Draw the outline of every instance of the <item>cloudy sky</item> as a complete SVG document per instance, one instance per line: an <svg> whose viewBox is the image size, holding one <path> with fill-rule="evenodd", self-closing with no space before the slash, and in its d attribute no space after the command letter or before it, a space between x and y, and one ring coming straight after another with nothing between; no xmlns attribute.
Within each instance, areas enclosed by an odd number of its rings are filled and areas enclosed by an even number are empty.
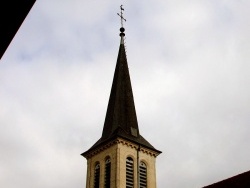
<svg viewBox="0 0 250 188"><path fill-rule="evenodd" d="M66 188L70 187L79 188L85 187L86 175L86 161L80 154L85 151L100 138L102 130L118 52L120 20L118 16L119 6L123 3L125 10L126 48L139 125L141 134L157 148L163 152L157 159L157 180L158 188L199 188L246 171L250 170L250 74L250 0L164 0L152 1L126 0L92 1L74 0L37 0L2 58L0 62L0 126L0 167L0 187L15 188L33 187L38 188Z"/></svg>

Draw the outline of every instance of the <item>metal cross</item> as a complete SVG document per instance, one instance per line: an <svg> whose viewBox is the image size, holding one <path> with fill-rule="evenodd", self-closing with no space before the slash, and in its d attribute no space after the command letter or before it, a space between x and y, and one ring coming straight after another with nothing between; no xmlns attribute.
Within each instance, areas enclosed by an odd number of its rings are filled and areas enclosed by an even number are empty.
<svg viewBox="0 0 250 188"><path fill-rule="evenodd" d="M126 21L126 20L123 16L123 14L124 8L122 7L123 5L120 6L121 11L119 15L119 13L116 14L121 18L121 27L123 27L123 20Z"/></svg>

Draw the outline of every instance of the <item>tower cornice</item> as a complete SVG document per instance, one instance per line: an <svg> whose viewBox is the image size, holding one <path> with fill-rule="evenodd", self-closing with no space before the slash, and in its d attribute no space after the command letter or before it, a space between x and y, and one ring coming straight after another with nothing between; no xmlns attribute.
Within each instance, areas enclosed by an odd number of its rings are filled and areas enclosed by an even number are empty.
<svg viewBox="0 0 250 188"><path fill-rule="evenodd" d="M122 138L117 138L113 140L108 142L105 144L101 145L98 147L90 151L84 152L86 153L80 154L83 156L87 159L91 158L91 157L96 155L109 148L113 146L119 144L117 145L121 144L121 145L129 147L138 151L154 157L156 157L161 153L160 151L152 150L135 143Z"/></svg>

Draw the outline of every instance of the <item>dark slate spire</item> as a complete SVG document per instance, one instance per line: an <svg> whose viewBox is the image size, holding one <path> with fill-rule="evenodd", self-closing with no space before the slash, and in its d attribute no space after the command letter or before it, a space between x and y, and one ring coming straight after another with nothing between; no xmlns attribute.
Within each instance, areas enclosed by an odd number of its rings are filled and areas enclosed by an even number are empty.
<svg viewBox="0 0 250 188"><path fill-rule="evenodd" d="M131 83L130 78L129 71L124 43L125 30L122 26L120 29L120 35L121 39L115 71L112 86L108 105L102 135L100 139L87 151L83 155L102 145L116 138L122 138L130 141L136 144L140 145L157 152L162 153L157 150L147 141L140 135L139 130L136 113ZM121 19L124 19L121 12Z"/></svg>
<svg viewBox="0 0 250 188"><path fill-rule="evenodd" d="M102 136L103 139L109 138L117 129L121 129L127 134L135 137L139 137L139 132L136 114L133 96L128 66L127 61L124 44L124 28L121 28L120 37L121 35L121 41L117 60L111 92L105 120Z"/></svg>

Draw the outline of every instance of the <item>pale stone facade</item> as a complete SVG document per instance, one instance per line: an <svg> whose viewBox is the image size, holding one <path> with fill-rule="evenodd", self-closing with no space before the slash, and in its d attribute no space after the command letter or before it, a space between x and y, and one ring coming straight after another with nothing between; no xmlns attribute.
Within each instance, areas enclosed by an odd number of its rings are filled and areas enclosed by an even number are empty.
<svg viewBox="0 0 250 188"><path fill-rule="evenodd" d="M126 188L126 161L127 157L131 157L134 162L134 188L138 187L138 177L137 172L138 166L138 162L142 161L146 164L147 168L147 188L156 188L156 178L155 159L158 154L154 151L141 147L131 142L127 141L123 139L116 139L116 140L96 149L87 156L87 165L88 163L87 171L87 175L86 188L94 188L94 176L95 166L98 161L100 164L100 183L99 187L104 188L105 160L109 156L111 160L111 181L110 188Z"/></svg>

